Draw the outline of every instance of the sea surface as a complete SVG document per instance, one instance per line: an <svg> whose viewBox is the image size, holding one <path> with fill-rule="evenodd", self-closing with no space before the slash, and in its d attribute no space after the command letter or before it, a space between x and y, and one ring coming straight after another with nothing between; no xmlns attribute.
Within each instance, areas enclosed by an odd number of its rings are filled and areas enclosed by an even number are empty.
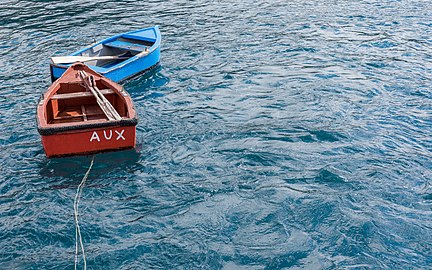
<svg viewBox="0 0 432 270"><path fill-rule="evenodd" d="M162 35L161 63L158 68L123 85L134 99L139 118L136 150L96 155L79 204L79 218L88 269L432 269L432 2L421 0L389 0L191 1L10 1L0 0L0 269L74 269L75 231L73 204L76 189L90 165L91 156L50 159L45 157L35 122L36 105L40 96L50 85L49 56L69 54L86 45L118 33L159 24ZM81 256L78 270L84 266Z"/></svg>

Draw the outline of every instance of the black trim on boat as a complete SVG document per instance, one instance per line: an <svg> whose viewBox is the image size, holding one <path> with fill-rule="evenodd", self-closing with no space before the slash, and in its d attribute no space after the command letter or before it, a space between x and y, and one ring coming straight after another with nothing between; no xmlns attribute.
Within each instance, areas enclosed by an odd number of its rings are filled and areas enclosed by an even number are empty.
<svg viewBox="0 0 432 270"><path fill-rule="evenodd" d="M131 118L129 119L123 119L116 121L111 121L95 123L88 123L78 124L71 126L48 127L44 128L40 127L39 120L38 118L37 120L38 128L37 128L40 135L53 135L65 132L72 131L76 131L97 128L107 128L112 127L131 126L135 126L139 123L137 118Z"/></svg>

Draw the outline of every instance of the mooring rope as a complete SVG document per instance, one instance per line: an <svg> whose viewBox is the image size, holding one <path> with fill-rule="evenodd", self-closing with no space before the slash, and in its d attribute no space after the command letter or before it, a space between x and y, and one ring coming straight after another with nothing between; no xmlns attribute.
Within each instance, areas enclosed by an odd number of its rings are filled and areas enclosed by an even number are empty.
<svg viewBox="0 0 432 270"><path fill-rule="evenodd" d="M76 237L75 256L75 261L74 268L75 270L77 269L78 259L79 248L78 247L78 237L82 253L84 266L84 270L86 270L86 260L84 248L78 220L78 206L81 194L82 194L82 190L90 172L94 162L95 155L93 155L90 165L87 171L77 189L74 202L74 211L76 230L75 239Z"/></svg>

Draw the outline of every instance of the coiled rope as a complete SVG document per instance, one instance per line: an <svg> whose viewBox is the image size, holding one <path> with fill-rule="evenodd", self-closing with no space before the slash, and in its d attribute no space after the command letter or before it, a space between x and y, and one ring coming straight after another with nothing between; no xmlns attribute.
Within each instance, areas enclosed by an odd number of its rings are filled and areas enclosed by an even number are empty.
<svg viewBox="0 0 432 270"><path fill-rule="evenodd" d="M86 260L84 247L81 234L80 229L78 218L78 206L81 194L82 194L82 190L90 172L94 162L95 155L93 155L92 158L90 165L87 171L77 189L74 202L74 211L76 230L75 239L76 237L75 254L75 261L74 268L75 270L77 269L78 261L78 254L79 252L78 243L79 241L82 253L84 268L82 269L86 270Z"/></svg>

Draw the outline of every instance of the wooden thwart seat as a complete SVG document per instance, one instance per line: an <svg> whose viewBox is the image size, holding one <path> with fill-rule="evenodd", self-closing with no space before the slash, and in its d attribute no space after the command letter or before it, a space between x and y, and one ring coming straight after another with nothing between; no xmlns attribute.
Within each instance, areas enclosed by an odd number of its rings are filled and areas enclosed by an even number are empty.
<svg viewBox="0 0 432 270"><path fill-rule="evenodd" d="M127 42L128 41L116 40L114 41L103 44L106 46L121 49L140 52L146 50L148 46L140 44Z"/></svg>
<svg viewBox="0 0 432 270"><path fill-rule="evenodd" d="M85 97L90 97L94 96L92 92L88 91L84 92L67 93L63 94L56 94L51 97L51 99L56 100L67 99ZM103 89L99 91L104 95L112 94L116 93L113 90L109 89Z"/></svg>

